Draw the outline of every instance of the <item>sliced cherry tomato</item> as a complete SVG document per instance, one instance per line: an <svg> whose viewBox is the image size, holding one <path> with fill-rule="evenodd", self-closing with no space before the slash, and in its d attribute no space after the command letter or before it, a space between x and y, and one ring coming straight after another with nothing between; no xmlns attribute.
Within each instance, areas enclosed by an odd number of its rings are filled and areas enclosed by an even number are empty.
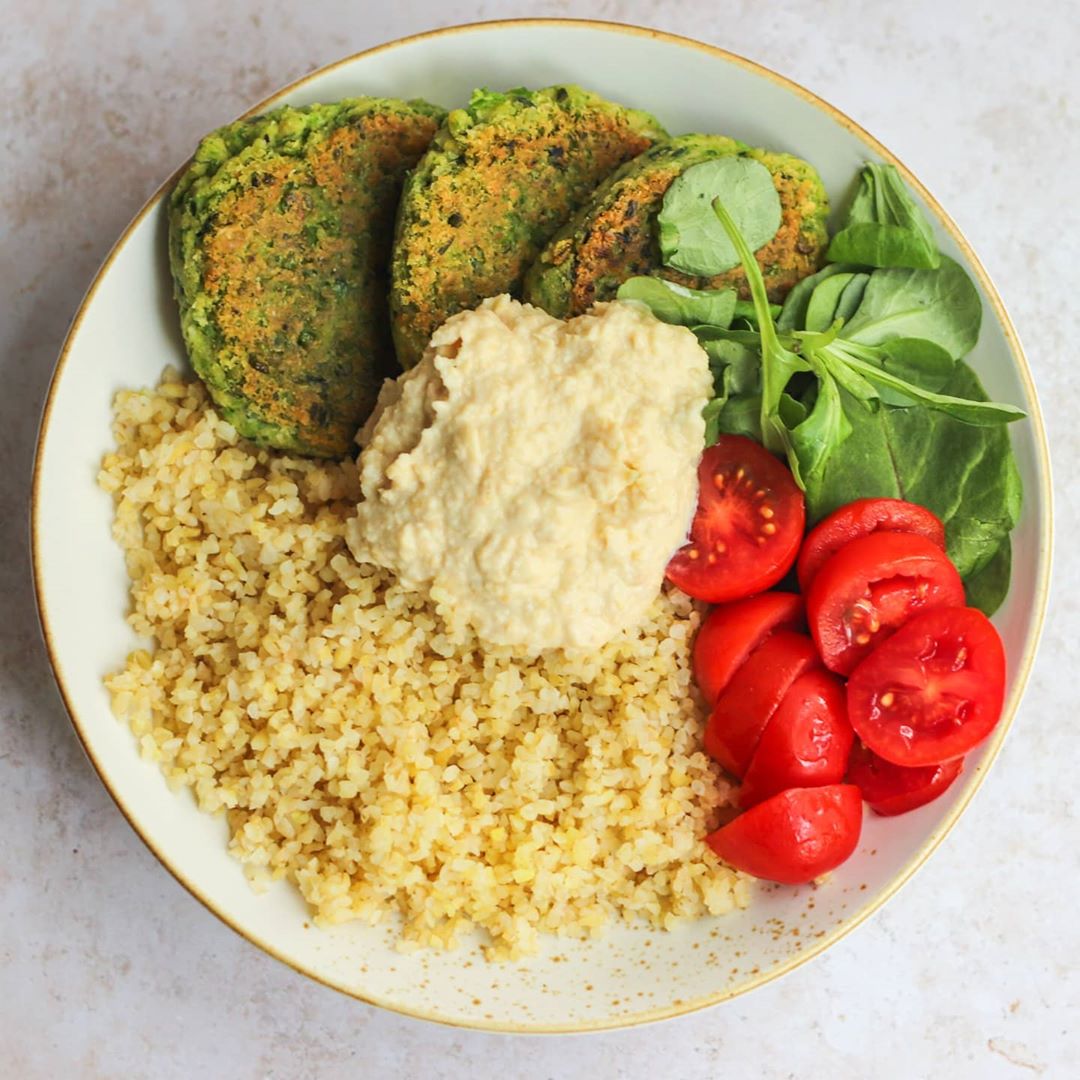
<svg viewBox="0 0 1080 1080"><path fill-rule="evenodd" d="M985 615L973 608L944 608L917 615L860 663L851 676L847 688L848 714L855 731L869 749L891 763L908 767L931 765L959 759L990 734L1000 717L1005 686L1005 656L1000 636Z"/></svg>
<svg viewBox="0 0 1080 1080"><path fill-rule="evenodd" d="M914 534L879 532L853 539L825 563L816 576L807 598L808 623L825 666L841 674L848 675L865 656L915 614L933 608L964 605L964 591L960 576L941 548L925 537Z"/></svg>
<svg viewBox="0 0 1080 1080"><path fill-rule="evenodd" d="M862 822L862 795L855 785L836 784L820 787L787 789L750 809L707 837L707 842L717 855L731 866L757 877L788 884L807 883L840 865L853 853L858 843Z"/></svg>
<svg viewBox="0 0 1080 1080"><path fill-rule="evenodd" d="M889 762L858 743L852 754L847 781L859 787L865 800L874 812L882 816L895 816L923 806L940 796L956 779L962 771L963 757L941 764L907 768Z"/></svg>
<svg viewBox="0 0 1080 1080"><path fill-rule="evenodd" d="M743 663L719 698L707 724L704 739L706 751L728 771L739 777L743 776L766 725L795 680L802 674L819 663L813 644L805 635L782 630L775 632Z"/></svg>
<svg viewBox="0 0 1080 1080"><path fill-rule="evenodd" d="M936 515L922 506L902 500L887 498L868 498L854 501L839 508L820 522L808 534L799 553L797 571L800 588L805 593L824 563L850 541L858 537L881 531L921 534L943 550L946 546L944 525Z"/></svg>
<svg viewBox="0 0 1080 1080"><path fill-rule="evenodd" d="M699 500L688 543L676 552L667 568L667 577L688 595L713 603L727 602L760 593L778 582L794 563L805 525L805 501L788 468L759 444L744 436L726 435L704 452L699 469Z"/></svg>
<svg viewBox="0 0 1080 1080"><path fill-rule="evenodd" d="M847 719L844 688L838 677L820 669L808 671L795 680L764 729L745 775L739 796L741 806L749 807L787 788L820 786L841 783L847 768L854 737L851 726Z"/></svg>
<svg viewBox="0 0 1080 1080"><path fill-rule="evenodd" d="M737 670L757 647L776 629L801 629L805 623L802 599L795 593L769 592L715 608L704 621L696 636L693 655L695 680L707 703L712 706Z"/></svg>

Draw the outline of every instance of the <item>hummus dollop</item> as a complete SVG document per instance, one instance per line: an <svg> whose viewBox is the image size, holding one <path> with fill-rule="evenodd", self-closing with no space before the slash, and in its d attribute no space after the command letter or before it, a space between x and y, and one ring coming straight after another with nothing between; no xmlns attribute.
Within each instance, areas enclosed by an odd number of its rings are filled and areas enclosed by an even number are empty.
<svg viewBox="0 0 1080 1080"><path fill-rule="evenodd" d="M706 355L689 329L663 324L640 304L603 303L567 323L503 295L450 318L433 336L420 364L383 387L375 410L361 434L360 479L364 497L346 531L353 557L391 569L407 588L427 593L452 625L468 624L483 642L536 654L550 648L593 649L642 621L661 588L667 561L683 542L697 503L697 468L705 439L702 412L713 388Z"/></svg>

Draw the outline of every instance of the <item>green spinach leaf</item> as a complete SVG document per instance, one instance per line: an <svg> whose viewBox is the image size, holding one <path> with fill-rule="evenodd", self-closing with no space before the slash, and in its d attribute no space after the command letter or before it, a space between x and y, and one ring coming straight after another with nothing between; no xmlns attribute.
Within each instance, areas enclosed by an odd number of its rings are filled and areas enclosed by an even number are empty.
<svg viewBox="0 0 1080 1080"><path fill-rule="evenodd" d="M703 347L709 357L710 365L715 381L722 375L727 381L726 385L729 394L736 397L760 390L760 376L761 360L760 353L750 347L728 339L702 341Z"/></svg>
<svg viewBox="0 0 1080 1080"><path fill-rule="evenodd" d="M846 264L830 264L814 274L802 279L789 292L776 319L776 325L779 332L797 331L805 328L807 311L811 296L821 282L836 274L858 271L858 266Z"/></svg>
<svg viewBox="0 0 1080 1080"><path fill-rule="evenodd" d="M793 375L799 372L812 370L806 360L780 343L769 309L769 304L763 277L749 245L719 196L712 200L713 212L734 248L745 271L759 326L761 358L761 402L760 421L761 439L766 448L775 453L784 453L791 459L793 452L789 431L779 415L780 399Z"/></svg>
<svg viewBox="0 0 1080 1080"><path fill-rule="evenodd" d="M810 296L805 315L804 328L811 331L822 332L828 329L834 321L836 310L842 294L855 277L855 273L847 272L831 276L819 283Z"/></svg>
<svg viewBox="0 0 1080 1080"><path fill-rule="evenodd" d="M901 269L878 269L871 274L858 309L843 329L843 338L867 345L878 345L895 338L913 338L926 340L941 346L956 360L965 355L976 345L980 328L982 307L978 292L964 269L953 260L943 257L937 270Z"/></svg>
<svg viewBox="0 0 1080 1080"><path fill-rule="evenodd" d="M761 395L760 393L744 397L732 398L725 403L717 419L717 426L720 433L744 435L758 442L763 442L760 422L761 412Z"/></svg>
<svg viewBox="0 0 1080 1080"><path fill-rule="evenodd" d="M707 353L714 382L714 398L707 404L703 414L706 421L705 446L713 445L721 433L746 433L747 421L740 416L740 410L749 407L756 411L760 409L760 353L735 341L724 339L715 339L701 342ZM755 420L752 427L755 437L760 437L760 422ZM743 404L749 398L753 399L750 406Z"/></svg>
<svg viewBox="0 0 1080 1080"><path fill-rule="evenodd" d="M860 174L859 188L841 229L832 239L826 257L833 262L856 263L867 266L936 269L941 260L930 225L912 198L895 167L887 164L867 163Z"/></svg>
<svg viewBox="0 0 1080 1080"><path fill-rule="evenodd" d="M846 348L856 348L859 355L881 365L889 372L929 390L941 390L956 369L956 361L943 347L921 339L897 338L885 342L875 348L861 347L845 343Z"/></svg>
<svg viewBox="0 0 1080 1080"><path fill-rule="evenodd" d="M635 276L622 283L617 291L616 298L623 301L635 301L645 304L657 318L666 323L690 327L704 325L728 328L736 312L737 295L734 289L716 290L695 290L660 278L648 276Z"/></svg>
<svg viewBox="0 0 1080 1080"><path fill-rule="evenodd" d="M1022 496L1020 479L1006 426L978 427L958 421L941 412L927 409L882 407L872 412L841 390L841 404L852 429L850 436L835 448L819 474L806 487L808 517L813 523L856 497L899 497L928 507L945 522L948 553L964 579L986 566L1018 520ZM943 388L950 396L985 401L986 394L974 372L962 361Z"/></svg>
<svg viewBox="0 0 1080 1080"><path fill-rule="evenodd" d="M834 314L834 319L841 319L845 323L849 321L856 311L861 303L869 280L869 273L856 273L849 281L840 296Z"/></svg>
<svg viewBox="0 0 1080 1080"><path fill-rule="evenodd" d="M756 312L752 301L744 301L740 299L736 301L734 318L745 320L748 324L757 327L757 322ZM781 310L781 305L770 303L769 307L770 315L775 319L779 314Z"/></svg>
<svg viewBox="0 0 1080 1080"><path fill-rule="evenodd" d="M721 433L719 420L721 413L727 402L726 395L714 397L707 403L702 412L702 416L705 422L704 444L706 448L715 445Z"/></svg>
<svg viewBox="0 0 1080 1080"><path fill-rule="evenodd" d="M825 368L816 371L818 378L816 398L812 407L803 420L791 427L790 433L794 456L794 472L800 485L805 488L813 484L824 468L829 458L850 436L852 428L844 412L837 383Z"/></svg>
<svg viewBox="0 0 1080 1080"><path fill-rule="evenodd" d="M877 388L880 394L891 404L902 406L920 405L943 412L957 420L977 426L988 426L1013 422L1025 417L1023 410L1009 404L961 398L928 390L917 383L904 379L889 369L886 356L879 355L876 350L862 348L837 340L825 348L828 355L845 364Z"/></svg>
<svg viewBox="0 0 1080 1080"><path fill-rule="evenodd" d="M780 201L770 171L751 158L731 156L708 161L688 168L668 187L658 219L660 248L665 265L694 275L715 276L738 265L741 259L710 207L719 196L730 210L739 231L753 251L773 240L781 222Z"/></svg>
<svg viewBox="0 0 1080 1080"><path fill-rule="evenodd" d="M1003 603L1008 592L1011 574L1012 554L1011 540L1006 537L986 565L965 580L965 592L968 605L977 608L988 616L993 615Z"/></svg>

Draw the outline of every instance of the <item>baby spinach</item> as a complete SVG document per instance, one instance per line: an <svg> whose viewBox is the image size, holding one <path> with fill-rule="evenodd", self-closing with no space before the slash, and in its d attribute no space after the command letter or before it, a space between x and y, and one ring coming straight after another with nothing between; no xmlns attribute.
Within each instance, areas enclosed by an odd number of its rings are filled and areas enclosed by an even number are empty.
<svg viewBox="0 0 1080 1080"><path fill-rule="evenodd" d="M979 609L989 616L998 610L1007 595L1011 576L1012 552L1010 538L1006 537L986 565L968 577L965 583L965 592L968 605Z"/></svg>
<svg viewBox="0 0 1080 1080"><path fill-rule="evenodd" d="M657 277L635 276L621 284L615 296L618 300L643 302L659 320L670 324L688 326L706 325L724 328L729 327L736 311L737 294L734 289L716 290L695 290Z"/></svg>
<svg viewBox="0 0 1080 1080"><path fill-rule="evenodd" d="M740 299L736 301L734 319L741 319L754 326L757 325L755 308L752 301L744 301ZM779 314L781 310L781 305L770 303L769 307L770 315L775 319Z"/></svg>
<svg viewBox="0 0 1080 1080"><path fill-rule="evenodd" d="M871 411L841 390L842 407L852 429L847 439L837 447L806 489L808 518L814 522L856 497L890 497L907 499L933 510L945 522L948 551L962 577L967 578L988 564L1018 519L1021 505L1021 485L1006 426L972 426L941 412L919 408L893 408L886 405ZM986 396L977 376L961 361L943 388L952 397L984 401Z"/></svg>
<svg viewBox="0 0 1080 1080"><path fill-rule="evenodd" d="M821 332L828 329L838 315L838 306L848 287L860 277L864 288L867 275L850 272L843 272L832 276L821 282L811 293L805 314L804 329Z"/></svg>
<svg viewBox="0 0 1080 1080"><path fill-rule="evenodd" d="M781 225L781 205L771 174L764 166L750 158L729 156L701 163L685 170L668 188L658 217L660 250L666 265L693 275L714 276L739 265L739 255L711 209L712 200L719 195L732 207L738 230L754 251L771 241Z"/></svg>
<svg viewBox="0 0 1080 1080"><path fill-rule="evenodd" d="M732 397L726 400L716 419L717 433L743 435L753 439L758 442L762 442L762 434L760 425L761 405L761 397L760 392L743 397Z"/></svg>
<svg viewBox="0 0 1080 1080"><path fill-rule="evenodd" d="M833 315L834 319L841 319L845 322L849 321L861 304L869 279L869 273L856 273L848 282L840 295Z"/></svg>
<svg viewBox="0 0 1080 1080"><path fill-rule="evenodd" d="M697 246L715 243L700 222L702 190L711 196L711 210L747 280L752 299L692 326L710 359L716 394L705 410L709 443L723 432L746 434L786 457L806 496L809 519L815 521L856 497L905 497L931 509L944 521L949 554L968 586L969 601L990 613L1007 592L1011 556L1008 537L1021 511L1021 484L1006 425L1024 414L1012 405L989 402L974 372L961 359L977 343L982 308L977 290L963 268L943 255L936 266L867 268L893 241L875 240L877 253L848 248L850 262L833 263L793 287L779 312L768 303L764 282L748 238L740 230L739 186L706 188L704 174L698 187L680 203L673 199L668 229L683 228ZM663 307L667 317L688 323L700 313L681 298L675 308ZM921 236L921 226L908 214L905 227Z"/></svg>
<svg viewBox="0 0 1080 1080"><path fill-rule="evenodd" d="M858 271L858 266L845 264L829 264L814 274L802 279L791 290L786 297L776 320L777 329L782 333L805 328L807 311L811 297L818 285L832 276L837 274Z"/></svg>
<svg viewBox="0 0 1080 1080"><path fill-rule="evenodd" d="M1026 416L1022 410L1009 404L966 399L932 391L896 373L888 364L887 346L877 349L865 347L838 338L824 348L828 356L852 369L874 387L881 397L888 393L887 402L900 406L920 405L943 412L956 419L972 425L985 426L1012 422Z"/></svg>
<svg viewBox="0 0 1080 1080"><path fill-rule="evenodd" d="M957 359L967 354L976 344L980 328L982 308L978 293L971 279L960 265L943 256L940 267L934 270L904 269L879 269L870 274L861 302L842 332L846 339L867 345L878 345L897 337L927 340L939 345Z"/></svg>
<svg viewBox="0 0 1080 1080"><path fill-rule="evenodd" d="M920 405L972 425L995 425L1022 418L1024 412L1012 406L986 402L984 394L973 400L927 388L919 378L912 382L897 371L928 367L935 380L954 358L948 347L957 348L971 321L939 309L941 295L979 298L965 272L951 260L937 271L876 271L868 276L860 305L849 327L840 318L827 329L816 329L830 317L846 289L857 275L843 271L820 279L809 295L805 319L808 329L781 338L771 320L760 268L719 196L712 205L742 262L757 313L761 356L761 432L767 449L785 453L797 481L805 487L823 470L828 458L842 446L851 432L840 395L841 388L867 412L876 413L883 404L898 407ZM800 371L811 371L817 380L816 399L804 418L780 407L790 378ZM938 334L942 341L899 338L905 345L892 344L899 337L885 329L895 315L894 327L902 328L912 321ZM865 308L870 312L861 322L881 342L875 346L859 343L857 325ZM874 287L882 276L892 283L893 294ZM926 282L927 276L948 278L944 285ZM923 312L921 325L913 309ZM890 363L890 351L901 363ZM815 310L815 297L824 297Z"/></svg>
<svg viewBox="0 0 1080 1080"><path fill-rule="evenodd" d="M713 214L722 226L744 268L759 329L761 360L761 395L760 424L762 441L766 448L776 453L785 453L791 459L794 453L789 431L779 413L780 398L792 376L799 372L812 370L806 360L783 345L779 339L770 313L765 284L752 250L725 206L721 197L717 196L712 201Z"/></svg>
<svg viewBox="0 0 1080 1080"><path fill-rule="evenodd" d="M861 172L858 190L840 231L832 239L826 256L831 262L852 263L873 267L890 267L936 269L941 260L930 225L910 195L895 167L887 164L867 163Z"/></svg>
<svg viewBox="0 0 1080 1080"><path fill-rule="evenodd" d="M789 404L786 410L781 408L781 416L789 427L791 445L794 452L789 458L796 481L806 490L816 483L834 450L846 441L852 429L843 409L840 387L830 371L815 357L810 357L810 364L818 378L812 406L807 410L803 405L802 416Z"/></svg>
<svg viewBox="0 0 1080 1080"><path fill-rule="evenodd" d="M734 434L748 434L760 440L760 355L755 349L729 339L715 339L701 341L708 356L714 383L714 397L705 407L706 432L705 441L707 446L713 445L721 433ZM748 408L753 415L747 416Z"/></svg>

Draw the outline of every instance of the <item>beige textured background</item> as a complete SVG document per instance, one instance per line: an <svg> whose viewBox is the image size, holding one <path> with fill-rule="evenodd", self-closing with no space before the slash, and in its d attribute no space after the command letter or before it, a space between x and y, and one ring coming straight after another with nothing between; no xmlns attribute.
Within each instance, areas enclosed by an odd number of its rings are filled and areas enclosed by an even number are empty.
<svg viewBox="0 0 1080 1080"><path fill-rule="evenodd" d="M1070 0L875 3L870 0L716 0L508 3L491 0L304 1L8 0L0 10L0 231L0 598L0 1076L30 1080L47 1077L522 1077L999 1078L1078 1075L1080 995L1080 851L1075 674L1080 668L1080 563L1075 552L1080 447L1077 313L1078 17ZM515 15L591 16L655 25L715 42L777 68L821 94L874 132L927 183L964 229L995 278L1028 349L1050 424L1056 472L1058 556L1052 612L1031 688L1004 752L980 796L938 855L886 910L820 960L731 1005L656 1027L596 1036L527 1041L441 1029L376 1011L304 980L241 941L193 901L151 857L117 813L77 748L42 657L29 589L25 510L38 412L61 337L94 270L123 226L203 134L292 77L369 45L437 25Z"/></svg>

